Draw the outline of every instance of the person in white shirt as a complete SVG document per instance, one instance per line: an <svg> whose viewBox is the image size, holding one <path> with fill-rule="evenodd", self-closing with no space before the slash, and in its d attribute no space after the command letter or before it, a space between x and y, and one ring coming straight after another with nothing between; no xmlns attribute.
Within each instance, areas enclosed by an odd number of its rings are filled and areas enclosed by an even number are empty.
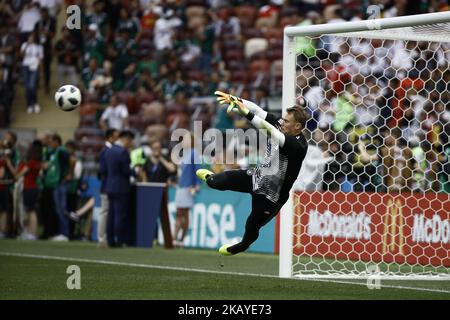
<svg viewBox="0 0 450 320"><path fill-rule="evenodd" d="M18 22L18 26L20 34L21 43L27 41L29 35L34 31L37 24L41 19L41 15L38 3L33 3L29 2L21 14Z"/></svg>
<svg viewBox="0 0 450 320"><path fill-rule="evenodd" d="M51 17L56 18L61 8L62 4L62 0L33 0L33 2L38 3L39 3L41 8L47 8Z"/></svg>
<svg viewBox="0 0 450 320"><path fill-rule="evenodd" d="M37 33L32 33L29 37L27 42L24 42L21 46L20 53L23 58L22 63L22 74L25 87L26 96L27 104L27 112L30 113L40 113L40 107L37 102L37 95L39 75L40 66L41 66L44 55L43 46L39 43Z"/></svg>
<svg viewBox="0 0 450 320"><path fill-rule="evenodd" d="M124 103L119 103L117 98L114 94L110 100L110 105L106 108L101 117L100 122L100 127L104 130L109 129L113 129L122 130L128 127L128 112L127 107Z"/></svg>
<svg viewBox="0 0 450 320"><path fill-rule="evenodd" d="M154 38L155 46L158 51L168 50L172 49L175 31L175 27L176 28L182 25L182 21L178 17L174 15L174 11L171 9L169 9L156 21L154 31Z"/></svg>

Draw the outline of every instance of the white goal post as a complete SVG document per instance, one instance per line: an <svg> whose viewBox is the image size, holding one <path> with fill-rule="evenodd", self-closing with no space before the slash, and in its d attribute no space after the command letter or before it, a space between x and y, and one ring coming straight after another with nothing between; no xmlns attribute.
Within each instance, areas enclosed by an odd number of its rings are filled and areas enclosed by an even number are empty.
<svg viewBox="0 0 450 320"><path fill-rule="evenodd" d="M339 187L323 187L325 182L316 183L315 188L291 192L290 199L281 210L279 240L279 277L366 278L373 273L373 266L382 279L450 279L450 194L439 191L436 186L443 174L442 166L427 165L435 151L440 160L442 150L433 141L430 149L416 148L430 132L421 133L425 125L442 128L441 115L449 111L448 96L438 88L448 81L450 66L442 57L450 58L450 11L418 15L328 24L285 27L284 34L282 103L283 112L303 98L309 110L317 110L316 126L305 130L307 138L323 152L333 144L345 154L344 144L354 143L356 155L344 171L335 158L339 172L332 173L337 180L328 182ZM376 139L375 135L382 137L373 157L377 162L372 173L359 173L362 153L373 155L361 139ZM386 117L385 110L376 114L382 106L398 106L411 97L415 97L413 110L415 118L402 128L402 117L394 113L409 109L403 105ZM314 54L309 56L298 51L299 38L308 39L314 44ZM311 107L305 97L313 86L321 99ZM374 191L368 186L376 175L381 180ZM371 105L379 108L374 111L379 121L370 120ZM422 50L428 54L422 61L417 56ZM353 115L342 111L347 107L353 110ZM394 139L393 146L384 143L390 138ZM345 123L341 126L335 126L336 119ZM368 128L377 128L372 136ZM403 93L395 90L405 85ZM419 108L417 100L422 101L423 106ZM366 149L358 151L360 143ZM426 120L421 114L431 115ZM407 127L415 121L415 127ZM405 131L410 135L404 139Z"/></svg>

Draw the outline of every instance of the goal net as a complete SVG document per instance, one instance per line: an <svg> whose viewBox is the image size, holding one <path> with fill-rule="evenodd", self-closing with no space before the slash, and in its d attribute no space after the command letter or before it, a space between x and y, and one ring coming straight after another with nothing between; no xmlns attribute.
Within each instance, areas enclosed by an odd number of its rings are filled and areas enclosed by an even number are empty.
<svg viewBox="0 0 450 320"><path fill-rule="evenodd" d="M309 150L290 200L280 216L280 277L325 277L364 278L375 274L386 278L443 279L450 280L450 143L450 12L442 13L302 27L289 27L285 29L283 88L283 109L296 103L303 104L312 115L304 132L309 142Z"/></svg>

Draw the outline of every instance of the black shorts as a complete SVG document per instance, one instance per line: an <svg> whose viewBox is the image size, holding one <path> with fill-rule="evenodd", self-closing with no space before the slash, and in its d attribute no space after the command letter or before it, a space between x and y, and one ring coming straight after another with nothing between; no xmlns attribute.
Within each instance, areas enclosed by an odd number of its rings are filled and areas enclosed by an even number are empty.
<svg viewBox="0 0 450 320"><path fill-rule="evenodd" d="M23 192L23 202L25 209L26 212L35 211L37 207L37 205L39 190L37 189L24 189Z"/></svg>
<svg viewBox="0 0 450 320"><path fill-rule="evenodd" d="M6 188L2 190L0 190L0 213L8 211L8 191Z"/></svg>

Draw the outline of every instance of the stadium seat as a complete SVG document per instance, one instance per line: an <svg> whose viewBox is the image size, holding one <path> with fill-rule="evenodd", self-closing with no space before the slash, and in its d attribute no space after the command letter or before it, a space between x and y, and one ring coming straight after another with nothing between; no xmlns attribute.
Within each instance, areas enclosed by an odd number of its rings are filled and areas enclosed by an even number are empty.
<svg viewBox="0 0 450 320"><path fill-rule="evenodd" d="M79 108L79 112L80 116L96 115L98 109L99 111L100 107L100 104L96 102L88 102L81 104L81 106Z"/></svg>
<svg viewBox="0 0 450 320"><path fill-rule="evenodd" d="M286 16L281 18L279 23L279 27L283 29L287 26L293 26L297 24L297 21L295 17L291 16Z"/></svg>
<svg viewBox="0 0 450 320"><path fill-rule="evenodd" d="M244 49L244 45L243 44L240 40L232 39L224 39L221 46L222 48L222 52L225 52L231 50L242 50Z"/></svg>
<svg viewBox="0 0 450 320"><path fill-rule="evenodd" d="M94 103L98 101L99 99L99 97L97 93L95 92L89 92L85 91L84 93L83 91L83 101L86 102L94 102Z"/></svg>
<svg viewBox="0 0 450 320"><path fill-rule="evenodd" d="M138 130L140 133L145 128L144 124L142 120L142 116L139 114L130 114L128 118L129 122L129 126L135 130Z"/></svg>
<svg viewBox="0 0 450 320"><path fill-rule="evenodd" d="M102 139L103 135L103 131L102 130L98 128L88 127L81 127L75 130L75 139L78 141L82 141L86 138L90 140L90 139L94 139L98 138Z"/></svg>
<svg viewBox="0 0 450 320"><path fill-rule="evenodd" d="M252 57L255 53L263 52L267 50L268 46L268 42L267 39L263 38L253 38L248 40L247 40L245 44L245 57L248 59Z"/></svg>
<svg viewBox="0 0 450 320"><path fill-rule="evenodd" d="M275 16L271 17L259 17L256 22L255 25L255 27L262 29L267 28L272 28L276 26L277 21L277 17Z"/></svg>
<svg viewBox="0 0 450 320"><path fill-rule="evenodd" d="M271 93L276 95L281 93L282 86L283 70L283 63L281 59L280 60L276 60L272 62L272 64L270 68L270 89Z"/></svg>
<svg viewBox="0 0 450 320"><path fill-rule="evenodd" d="M230 80L232 83L243 84L247 84L249 81L249 74L247 70L245 69L241 70L237 70L232 72L230 76Z"/></svg>
<svg viewBox="0 0 450 320"><path fill-rule="evenodd" d="M256 53L251 56L250 61L263 60L264 60L268 59L267 54L269 53L266 51L261 51Z"/></svg>
<svg viewBox="0 0 450 320"><path fill-rule="evenodd" d="M248 68L248 64L247 61L237 60L232 60L227 63L227 69L232 72L238 71L242 71L247 69Z"/></svg>
<svg viewBox="0 0 450 320"><path fill-rule="evenodd" d="M276 38L272 38L269 42L269 48L267 52L267 56L269 60L274 61L280 59L282 59L283 55L283 42L282 38L278 39Z"/></svg>
<svg viewBox="0 0 450 320"><path fill-rule="evenodd" d="M139 39L138 37L137 42L139 42L145 40L153 40L153 29L141 29L140 33L139 34Z"/></svg>
<svg viewBox="0 0 450 320"><path fill-rule="evenodd" d="M80 148L83 153L86 154L93 154L97 155L102 149L104 146L104 142L103 138L98 139L94 139L93 138L89 139L83 139L80 144Z"/></svg>
<svg viewBox="0 0 450 320"><path fill-rule="evenodd" d="M283 50L281 49L269 49L267 52L267 58L272 61L273 61L284 58L283 57Z"/></svg>
<svg viewBox="0 0 450 320"><path fill-rule="evenodd" d="M282 42L283 38L283 29L281 28L276 27L274 28L269 28L264 30L263 33L264 37L270 41L272 39L280 39Z"/></svg>
<svg viewBox="0 0 450 320"><path fill-rule="evenodd" d="M203 81L204 79L204 75L202 71L196 70L192 70L188 72L188 75L189 79L197 81Z"/></svg>
<svg viewBox="0 0 450 320"><path fill-rule="evenodd" d="M225 52L225 56L224 57L226 62L233 60L243 60L244 58L244 52L243 54L242 50L230 50L232 51Z"/></svg>
<svg viewBox="0 0 450 320"><path fill-rule="evenodd" d="M181 113L186 111L187 110L187 106L174 102L168 102L165 107L165 110L168 115L176 113Z"/></svg>
<svg viewBox="0 0 450 320"><path fill-rule="evenodd" d="M242 31L243 36L247 39L254 38L258 38L263 37L263 31L259 28L247 28Z"/></svg>
<svg viewBox="0 0 450 320"><path fill-rule="evenodd" d="M145 133L148 137L149 142L150 141L155 141L153 140L163 141L167 139L169 131L168 132L168 127L167 127L163 124L154 124L156 125L151 125L146 128Z"/></svg>
<svg viewBox="0 0 450 320"><path fill-rule="evenodd" d="M129 91L120 91L116 93L119 102L127 105L128 112L131 114L137 113L139 110L139 106L136 102L136 99L133 92Z"/></svg>
<svg viewBox="0 0 450 320"><path fill-rule="evenodd" d="M80 115L79 127L95 127L97 126L96 119L95 115L90 115L82 116Z"/></svg>
<svg viewBox="0 0 450 320"><path fill-rule="evenodd" d="M190 127L190 118L188 114L184 113L174 113L167 116L165 124L167 125L165 126L171 130L173 130L179 128L189 129Z"/></svg>
<svg viewBox="0 0 450 320"><path fill-rule="evenodd" d="M281 9L280 16L280 17L284 17L288 16L299 15L299 11L298 7L292 6L285 6Z"/></svg>
<svg viewBox="0 0 450 320"><path fill-rule="evenodd" d="M147 92L143 93L141 92L136 95L136 105L139 111L141 109L143 104L146 103L150 103L155 100L155 96L151 92Z"/></svg>

